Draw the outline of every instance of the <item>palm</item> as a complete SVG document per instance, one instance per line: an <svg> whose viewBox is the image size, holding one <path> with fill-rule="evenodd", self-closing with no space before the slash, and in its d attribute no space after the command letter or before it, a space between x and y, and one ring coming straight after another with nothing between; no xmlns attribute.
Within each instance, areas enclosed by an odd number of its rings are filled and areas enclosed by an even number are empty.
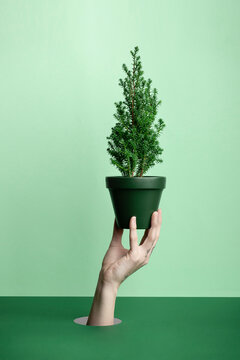
<svg viewBox="0 0 240 360"><path fill-rule="evenodd" d="M153 220L153 225L150 230L146 230L142 239L139 246L138 244L136 228L130 230L130 249L124 248L121 241L123 232L123 230L117 227L116 220L114 223L114 227L112 240L108 249L104 257L102 265L102 271L104 278L105 282L115 282L119 284L123 282L126 278L138 269L144 265L148 263L149 258L158 238L160 230L161 215L159 212L159 218L156 213L155 224Z"/></svg>
<svg viewBox="0 0 240 360"><path fill-rule="evenodd" d="M121 243L118 239L118 236L114 236L117 234L113 234L113 238L109 247L104 257L102 265L102 268L105 273L105 279L108 281L116 281L120 283L122 282L123 272L124 263L127 261L128 253L129 255L129 250L123 247ZM116 226L115 224L114 227Z"/></svg>
<svg viewBox="0 0 240 360"><path fill-rule="evenodd" d="M106 266L110 266L110 265L115 263L121 259L122 258L126 256L129 251L130 250L126 249L121 245L115 245L111 244L109 247L107 252L103 260L103 265Z"/></svg>

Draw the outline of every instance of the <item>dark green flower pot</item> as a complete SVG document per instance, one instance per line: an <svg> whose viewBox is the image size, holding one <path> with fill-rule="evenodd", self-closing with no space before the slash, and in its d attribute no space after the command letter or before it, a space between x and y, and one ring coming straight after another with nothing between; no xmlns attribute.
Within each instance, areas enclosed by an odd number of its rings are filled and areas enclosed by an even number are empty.
<svg viewBox="0 0 240 360"><path fill-rule="evenodd" d="M114 210L117 223L120 228L128 229L131 216L136 216L138 229L146 229L150 227L152 213L158 209L162 192L166 185L166 177L154 177L150 176L142 177L130 177L117 176L113 177L106 177L106 186L109 190Z"/></svg>

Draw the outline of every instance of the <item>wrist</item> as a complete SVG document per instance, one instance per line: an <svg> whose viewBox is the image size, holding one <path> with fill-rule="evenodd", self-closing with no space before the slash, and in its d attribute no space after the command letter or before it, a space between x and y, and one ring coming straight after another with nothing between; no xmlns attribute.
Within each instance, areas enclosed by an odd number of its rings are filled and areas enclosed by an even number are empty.
<svg viewBox="0 0 240 360"><path fill-rule="evenodd" d="M102 269L99 274L99 276L96 290L99 294L100 293L111 295L116 297L119 286L119 284L115 282L106 280L103 274Z"/></svg>

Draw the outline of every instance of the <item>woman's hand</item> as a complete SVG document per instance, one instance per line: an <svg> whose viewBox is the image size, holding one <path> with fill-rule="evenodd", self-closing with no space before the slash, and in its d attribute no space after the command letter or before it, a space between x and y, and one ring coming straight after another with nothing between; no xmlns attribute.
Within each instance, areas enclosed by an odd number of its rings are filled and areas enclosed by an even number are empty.
<svg viewBox="0 0 240 360"><path fill-rule="evenodd" d="M151 228L146 230L139 245L138 243L136 223L136 217L131 217L129 227L130 228L129 235L130 249L123 248L122 241L123 229L118 228L115 220L114 225L112 240L104 257L92 306L88 320L87 325L95 325L100 326L109 325L113 325L114 321L114 310L117 291L121 283L130 275L148 263L151 254L158 240L162 221L161 212L160 209L152 214L151 223Z"/></svg>
<svg viewBox="0 0 240 360"><path fill-rule="evenodd" d="M139 246L138 243L136 221L136 217L131 218L129 227L130 229L129 235L130 249L124 248L121 241L122 239L123 229L118 228L115 220L112 239L109 247L103 260L101 272L100 271L101 280L106 283L111 284L118 288L123 281L130 275L143 266L147 264L159 237L161 224L161 211L160 209L152 214L151 224L151 228L146 230Z"/></svg>

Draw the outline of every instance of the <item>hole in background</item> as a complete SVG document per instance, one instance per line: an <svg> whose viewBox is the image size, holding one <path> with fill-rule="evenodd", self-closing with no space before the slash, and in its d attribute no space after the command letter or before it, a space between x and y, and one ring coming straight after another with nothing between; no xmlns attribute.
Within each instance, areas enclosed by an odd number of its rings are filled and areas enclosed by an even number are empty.
<svg viewBox="0 0 240 360"><path fill-rule="evenodd" d="M86 325L88 318L88 316L84 317L80 317L73 320L74 322L75 323L79 325ZM114 318L114 324L112 325L105 325L108 326L112 326L117 325L123 322L119 319L118 318Z"/></svg>

